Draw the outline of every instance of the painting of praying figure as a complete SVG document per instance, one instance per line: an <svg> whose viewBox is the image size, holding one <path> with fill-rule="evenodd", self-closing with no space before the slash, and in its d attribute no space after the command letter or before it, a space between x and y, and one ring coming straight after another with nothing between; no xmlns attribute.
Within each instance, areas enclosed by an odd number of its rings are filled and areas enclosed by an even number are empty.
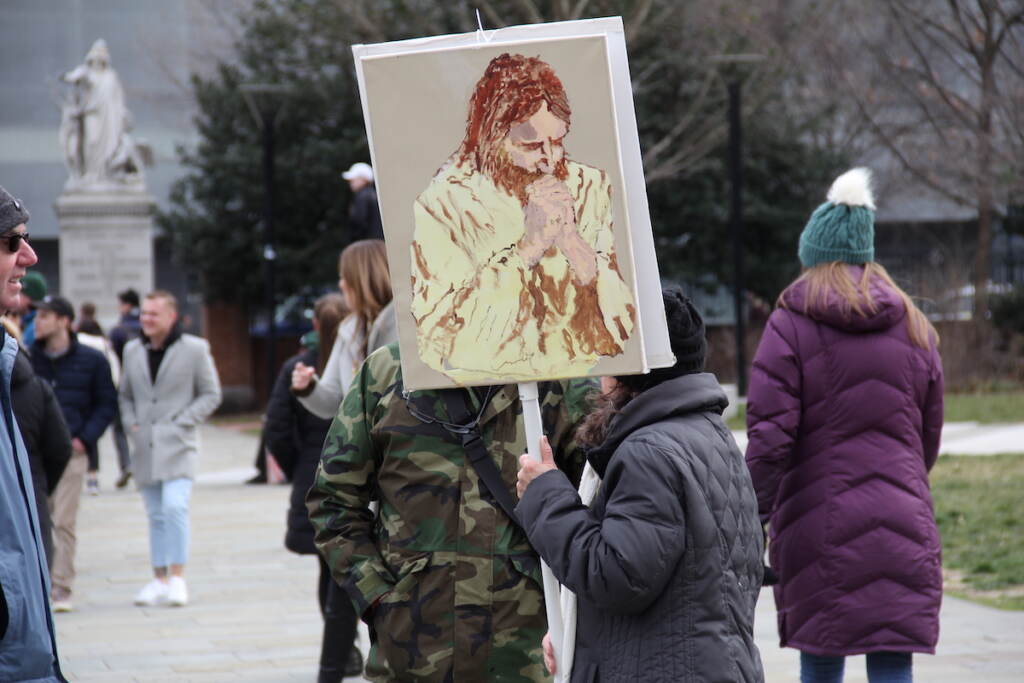
<svg viewBox="0 0 1024 683"><path fill-rule="evenodd" d="M571 103L555 69L540 57L508 51L491 58L469 97L463 139L413 202L414 228L410 249L411 313L416 325L416 350L424 364L461 384L586 376L601 359L619 357L638 328L635 293L621 269L616 250L613 184L608 171L574 157L565 142L573 124Z"/></svg>

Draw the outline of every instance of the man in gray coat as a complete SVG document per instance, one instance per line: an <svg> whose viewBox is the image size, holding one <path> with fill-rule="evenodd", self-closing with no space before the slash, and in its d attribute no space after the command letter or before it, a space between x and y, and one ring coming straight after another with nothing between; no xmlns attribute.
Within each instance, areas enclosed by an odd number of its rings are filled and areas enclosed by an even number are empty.
<svg viewBox="0 0 1024 683"><path fill-rule="evenodd" d="M0 503L0 681L64 682L58 659L53 622L48 603L49 581L27 453L14 416L10 385L18 344L0 324ZM29 219L29 214L22 204L0 187L0 315L21 308L21 280L27 269L38 261L28 241L25 224Z"/></svg>
<svg viewBox="0 0 1024 683"><path fill-rule="evenodd" d="M189 501L198 459L198 426L220 405L221 393L219 378L206 340L180 332L176 298L168 292L158 290L146 295L141 311L142 336L125 345L119 400L123 422L132 440L132 473L143 496L149 522L150 554L154 577L135 597L136 605L168 604L182 607L188 600L184 572L189 546Z"/></svg>

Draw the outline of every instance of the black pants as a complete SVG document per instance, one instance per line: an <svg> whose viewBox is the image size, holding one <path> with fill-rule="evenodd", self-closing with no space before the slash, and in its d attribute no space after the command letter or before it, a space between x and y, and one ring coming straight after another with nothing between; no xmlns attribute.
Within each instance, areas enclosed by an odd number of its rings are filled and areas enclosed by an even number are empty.
<svg viewBox="0 0 1024 683"><path fill-rule="evenodd" d="M114 442L117 453L120 472L123 474L130 469L130 457L128 441L121 419L119 407L115 412L111 425ZM99 451L97 442L91 446L87 446L88 466L88 472L99 472Z"/></svg>
<svg viewBox="0 0 1024 683"><path fill-rule="evenodd" d="M320 607L323 617L324 625L320 663L321 680L325 680L324 674L331 678L336 672L337 678L332 680L341 681L348 657L354 643L357 630L357 616L348 595L333 579L329 568L322 557L318 555L320 569L318 594Z"/></svg>
<svg viewBox="0 0 1024 683"><path fill-rule="evenodd" d="M99 468L99 457L98 442L91 444L86 444L86 452L88 460L88 472L91 473L98 472Z"/></svg>
<svg viewBox="0 0 1024 683"><path fill-rule="evenodd" d="M130 454L128 441L120 413L119 406L115 411L114 418L112 424L113 436L117 453L119 468L122 475L130 470Z"/></svg>

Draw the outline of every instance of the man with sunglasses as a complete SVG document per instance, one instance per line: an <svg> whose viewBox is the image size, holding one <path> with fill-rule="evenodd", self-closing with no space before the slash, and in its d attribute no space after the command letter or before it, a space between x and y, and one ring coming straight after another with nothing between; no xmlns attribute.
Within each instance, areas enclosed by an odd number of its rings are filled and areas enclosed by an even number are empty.
<svg viewBox="0 0 1024 683"><path fill-rule="evenodd" d="M15 681L64 682L58 659L54 626L49 607L49 579L34 497L30 468L26 450L14 417L10 386L18 344L0 327L0 505L0 680ZM0 314L21 308L21 281L29 267L38 261L28 241L26 227L30 215L21 203L0 186Z"/></svg>

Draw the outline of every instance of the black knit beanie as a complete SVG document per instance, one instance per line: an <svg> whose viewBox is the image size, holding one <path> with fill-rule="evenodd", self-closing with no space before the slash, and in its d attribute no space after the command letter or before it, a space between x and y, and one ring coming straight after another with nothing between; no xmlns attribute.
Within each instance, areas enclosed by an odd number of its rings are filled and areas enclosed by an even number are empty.
<svg viewBox="0 0 1024 683"><path fill-rule="evenodd" d="M671 348L676 358L676 364L670 367L655 369L644 375L630 375L618 376L614 379L636 391L643 391L663 382L683 375L704 372L707 347L704 323L700 314L691 301L678 286L663 288L663 299Z"/></svg>

